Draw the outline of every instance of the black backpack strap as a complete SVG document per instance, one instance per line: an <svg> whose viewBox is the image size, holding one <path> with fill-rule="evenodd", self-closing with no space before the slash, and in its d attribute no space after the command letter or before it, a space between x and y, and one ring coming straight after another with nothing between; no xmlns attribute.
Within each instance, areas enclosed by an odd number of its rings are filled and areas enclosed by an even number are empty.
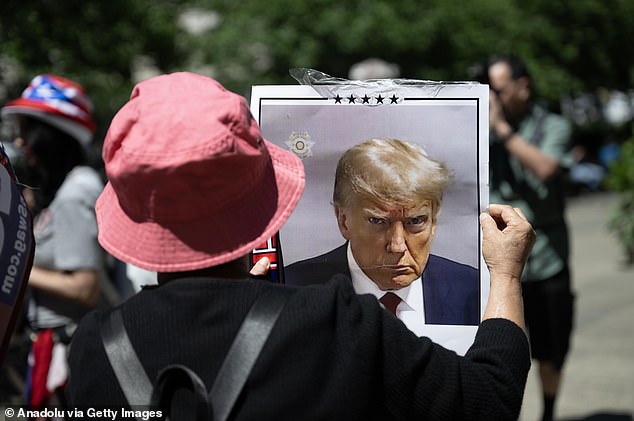
<svg viewBox="0 0 634 421"><path fill-rule="evenodd" d="M226 421L264 345L284 306L294 291L288 288L275 288L258 298L253 305L242 324L219 371L208 397L212 408L214 421ZM157 386L159 390L155 391L129 339L122 318L121 311L118 307L102 321L101 336L107 356L122 390L129 404L137 406L147 406L151 402L165 404L162 392L173 395L170 379L190 387L195 392L199 391L198 377L189 369L183 370L184 366L169 366L160 373ZM201 407L196 410L198 416L205 412Z"/></svg>
<svg viewBox="0 0 634 421"><path fill-rule="evenodd" d="M213 420L213 414L210 409L208 400L206 387L198 375L186 366L178 364L174 364L166 367L158 373L151 399L151 407L160 409L165 420L177 419L186 419L189 421L198 421ZM188 414L173 413L173 402L175 394L182 390L187 390L193 398L193 402L189 402L190 406L184 409ZM194 414L192 417L192 410Z"/></svg>
<svg viewBox="0 0 634 421"><path fill-rule="evenodd" d="M124 324L120 308L116 308L103 320L101 330L101 338L109 361L121 388L128 402L132 406L143 406L148 407L153 386L136 354L128 336Z"/></svg>
<svg viewBox="0 0 634 421"><path fill-rule="evenodd" d="M214 421L225 421L228 417L264 345L284 306L294 290L286 288L276 288L261 296L253 305L242 324L232 345L222 365L210 392L209 397L214 415Z"/></svg>
<svg viewBox="0 0 634 421"><path fill-rule="evenodd" d="M541 110L543 111L537 118L534 131L530 139L530 143L538 147L540 147L543 141L544 131L544 127L545 121L549 113L545 110Z"/></svg>

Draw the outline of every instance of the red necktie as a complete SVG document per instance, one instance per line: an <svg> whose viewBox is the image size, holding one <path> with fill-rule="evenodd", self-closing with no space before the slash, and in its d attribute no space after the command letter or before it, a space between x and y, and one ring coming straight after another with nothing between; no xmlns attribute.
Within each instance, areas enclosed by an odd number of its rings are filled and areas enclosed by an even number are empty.
<svg viewBox="0 0 634 421"><path fill-rule="evenodd" d="M386 309L394 315L396 315L396 309L399 304L401 301L400 297L399 297L395 294L391 292L387 292L386 294L381 297L379 301L384 305Z"/></svg>

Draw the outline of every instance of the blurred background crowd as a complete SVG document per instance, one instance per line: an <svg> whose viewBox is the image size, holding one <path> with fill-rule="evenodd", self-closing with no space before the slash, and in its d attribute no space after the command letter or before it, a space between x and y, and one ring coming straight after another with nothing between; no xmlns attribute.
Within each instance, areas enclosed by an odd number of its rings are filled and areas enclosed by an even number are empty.
<svg viewBox="0 0 634 421"><path fill-rule="evenodd" d="M58 74L81 83L94 101L94 117L98 124L97 147L114 112L124 102L134 83L157 74L183 69L216 78L228 88L249 97L252 84L296 84L287 71L295 67L310 67L334 76L358 79L385 77L454 81L478 79L482 61L494 53L511 52L523 58L531 70L539 97L574 122L575 157L582 165L573 175L585 189L600 189L606 166L617 156L620 144L632 136L633 94L634 4L629 0L529 1L508 1L482 0L470 2L431 0L376 0L341 2L330 0L297 1L163 0L67 1L63 2L37 1L27 4L13 0L4 2L0 15L0 103L15 98L34 75L44 73ZM12 137L4 128L3 139Z"/></svg>
<svg viewBox="0 0 634 421"><path fill-rule="evenodd" d="M252 84L295 84L288 71L293 67L310 67L334 76L358 79L385 77L454 81L479 79L482 61L494 53L511 52L523 58L531 70L539 98L574 122L574 155L581 165L570 174L581 189L600 190L608 166L619 153L622 143L632 136L633 95L634 5L630 0L516 1L481 0L472 2L429 0L375 0L344 2L329 0L300 1L284 0L234 2L229 0L139 0L36 2L27 4L14 0L4 1L0 16L0 103L15 98L34 75L44 73L58 74L81 83L94 101L94 117L98 124L95 140L97 149L113 113L124 102L133 84L156 74L180 70L191 71L216 78L228 88L249 97ZM4 125L2 139L11 139L11 128ZM615 180L611 187L620 188L621 180Z"/></svg>

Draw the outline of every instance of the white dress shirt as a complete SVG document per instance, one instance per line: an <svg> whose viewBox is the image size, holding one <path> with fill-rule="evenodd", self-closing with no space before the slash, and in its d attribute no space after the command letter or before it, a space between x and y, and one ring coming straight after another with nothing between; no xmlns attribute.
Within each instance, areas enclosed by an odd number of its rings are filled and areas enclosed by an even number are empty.
<svg viewBox="0 0 634 421"><path fill-rule="evenodd" d="M397 290L389 290L399 296L401 301L396 310L396 317L403 321L406 326L418 336L423 336L425 328L425 319L422 281L420 276L408 286ZM347 256L353 287L357 294L371 294L380 299L387 291L381 290L361 269L352 255L350 244L348 242L347 251Z"/></svg>

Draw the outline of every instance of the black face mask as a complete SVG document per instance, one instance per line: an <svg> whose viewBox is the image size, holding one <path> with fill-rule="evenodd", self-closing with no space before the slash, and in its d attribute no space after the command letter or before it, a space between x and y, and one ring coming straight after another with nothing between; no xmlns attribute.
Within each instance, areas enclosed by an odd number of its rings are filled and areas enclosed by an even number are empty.
<svg viewBox="0 0 634 421"><path fill-rule="evenodd" d="M83 148L75 138L47 124L31 118L25 126L22 136L30 153L35 157L35 164L26 166L24 183L34 188L36 203L36 213L45 208L50 204L66 176L73 168L84 163L85 159Z"/></svg>

